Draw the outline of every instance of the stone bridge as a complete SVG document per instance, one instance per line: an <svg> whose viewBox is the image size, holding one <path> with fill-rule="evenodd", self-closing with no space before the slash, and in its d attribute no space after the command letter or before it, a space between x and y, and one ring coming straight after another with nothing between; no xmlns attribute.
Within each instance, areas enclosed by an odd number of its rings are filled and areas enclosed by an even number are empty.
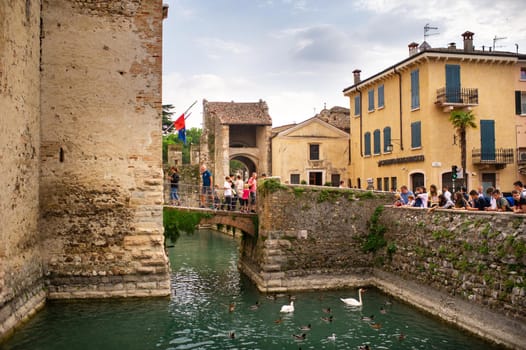
<svg viewBox="0 0 526 350"><path fill-rule="evenodd" d="M199 220L198 224L203 225L227 225L238 229L252 236L257 235L258 225L258 219L256 214L252 213L244 213L235 211L215 210L204 208L184 207L168 205L164 205L165 210L174 210L183 213L191 213L198 214Z"/></svg>

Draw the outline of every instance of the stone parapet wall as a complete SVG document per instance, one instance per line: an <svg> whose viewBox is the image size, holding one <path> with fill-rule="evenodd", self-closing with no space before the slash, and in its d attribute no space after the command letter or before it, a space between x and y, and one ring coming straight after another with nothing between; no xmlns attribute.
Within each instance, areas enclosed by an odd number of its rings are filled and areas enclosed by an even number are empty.
<svg viewBox="0 0 526 350"><path fill-rule="evenodd" d="M381 266L383 270L443 291L449 295L461 297L473 304L482 305L508 317L520 319L526 323L526 215L464 211L438 210L433 213L423 210L408 208L386 208L382 214L381 221L387 229L385 236L395 250L390 257L385 254L385 263Z"/></svg>
<svg viewBox="0 0 526 350"><path fill-rule="evenodd" d="M239 268L250 277L261 291L272 292L341 288L373 285L396 297L482 337L515 349L526 349L526 301L525 297L526 257L526 215L448 210L431 211L414 208L394 208L383 204L392 203L392 194L308 186L284 186L275 182L265 185L259 184L258 189L259 232L257 237L243 235Z"/></svg>
<svg viewBox="0 0 526 350"><path fill-rule="evenodd" d="M372 266L370 256L362 251L360 244L367 237L367 223L376 207L392 200L392 194L330 187L304 186L293 186L283 185L275 191L265 188L265 183L272 183L267 181L259 182L258 193L259 232L257 238L243 237L240 264L241 269L249 274L259 276L258 289L265 291L278 291L307 288L318 289L360 285L363 277L357 278L353 276L369 273ZM330 282L325 276L342 276L341 280ZM320 282L304 284L308 276Z"/></svg>
<svg viewBox="0 0 526 350"><path fill-rule="evenodd" d="M0 196L0 340L12 331L14 326L35 312L44 303L45 295L42 274L41 238L38 230L39 211L40 97L39 93L40 79L39 65L40 41L40 1L0 1L0 188L2 192Z"/></svg>

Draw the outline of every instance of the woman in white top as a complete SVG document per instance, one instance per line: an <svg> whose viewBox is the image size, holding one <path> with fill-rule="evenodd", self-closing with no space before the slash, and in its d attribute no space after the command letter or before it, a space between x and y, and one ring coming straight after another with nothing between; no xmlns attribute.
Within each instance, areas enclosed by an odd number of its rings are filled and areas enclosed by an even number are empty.
<svg viewBox="0 0 526 350"><path fill-rule="evenodd" d="M244 188L244 182L242 179L241 175L237 175L236 179L234 183L234 187L236 191L237 195L237 197L235 197L239 200L240 204L240 208L238 209L241 209L241 200ZM234 210L237 203L235 201L233 204Z"/></svg>
<svg viewBox="0 0 526 350"><path fill-rule="evenodd" d="M232 204L232 188L231 186L230 177L226 175L223 190L224 188L224 198L226 209L227 210L231 210Z"/></svg>

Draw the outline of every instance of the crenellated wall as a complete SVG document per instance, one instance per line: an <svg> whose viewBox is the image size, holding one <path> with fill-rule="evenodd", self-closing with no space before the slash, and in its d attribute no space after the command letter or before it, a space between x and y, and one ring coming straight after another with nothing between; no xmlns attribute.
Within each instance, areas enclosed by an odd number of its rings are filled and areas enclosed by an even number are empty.
<svg viewBox="0 0 526 350"><path fill-rule="evenodd" d="M432 314L488 339L515 349L526 349L526 215L509 213L495 213L442 210L431 212L426 209L390 207L383 204L392 203L392 195L388 193L306 186L284 186L272 180L259 183L258 192L259 232L257 237L243 236L239 266L257 285L260 290L270 292L337 288L373 285Z"/></svg>

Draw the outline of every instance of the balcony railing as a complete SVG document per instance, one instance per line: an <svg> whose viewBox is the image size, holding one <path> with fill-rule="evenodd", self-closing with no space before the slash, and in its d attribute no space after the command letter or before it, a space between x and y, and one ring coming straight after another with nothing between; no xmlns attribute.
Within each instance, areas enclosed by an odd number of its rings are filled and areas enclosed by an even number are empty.
<svg viewBox="0 0 526 350"><path fill-rule="evenodd" d="M445 87L437 89L437 99L435 103L441 106L473 106L478 105L478 88L448 88Z"/></svg>
<svg viewBox="0 0 526 350"><path fill-rule="evenodd" d="M493 150L481 152L483 151L479 148L477 149L473 149L472 154L472 160L473 164L490 164L499 165L512 164L514 161L514 153L515 153L513 148L501 148Z"/></svg>

